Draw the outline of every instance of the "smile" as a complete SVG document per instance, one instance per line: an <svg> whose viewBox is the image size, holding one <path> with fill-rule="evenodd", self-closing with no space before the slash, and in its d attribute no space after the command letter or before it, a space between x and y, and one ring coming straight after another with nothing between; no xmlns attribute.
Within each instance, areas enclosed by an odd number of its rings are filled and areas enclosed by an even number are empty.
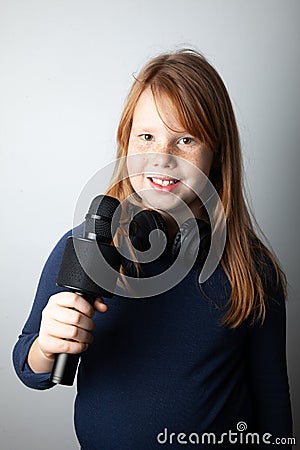
<svg viewBox="0 0 300 450"><path fill-rule="evenodd" d="M151 187L152 187L159 190L169 191L175 188L178 183L180 183L180 180L172 178L165 178L151 177L147 177L148 181L149 180Z"/></svg>

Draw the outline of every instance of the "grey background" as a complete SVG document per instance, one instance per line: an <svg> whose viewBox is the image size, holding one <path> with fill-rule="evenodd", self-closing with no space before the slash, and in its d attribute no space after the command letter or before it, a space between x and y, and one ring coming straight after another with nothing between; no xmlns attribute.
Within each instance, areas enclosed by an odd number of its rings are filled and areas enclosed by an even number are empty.
<svg viewBox="0 0 300 450"><path fill-rule="evenodd" d="M146 60L157 53L184 45L196 47L206 55L223 77L231 95L240 128L248 186L257 220L268 237L287 274L289 282L288 325L288 357L296 436L300 439L299 420L300 371L298 362L299 328L299 271L298 266L299 234L299 107L300 103L299 74L299 1L287 0L196 0L177 1L171 0L84 1L72 0L1 0L0 5L0 91L1 231L1 333L0 386L1 392L0 441L2 450L77 449L78 445L74 434L72 418L75 388L58 387L48 392L38 392L24 387L17 378L11 365L11 350L30 310L41 269L52 247L62 234L71 227L76 200L84 186L97 170L114 159L115 151L115 133L124 99L132 82L132 73L138 71Z"/></svg>

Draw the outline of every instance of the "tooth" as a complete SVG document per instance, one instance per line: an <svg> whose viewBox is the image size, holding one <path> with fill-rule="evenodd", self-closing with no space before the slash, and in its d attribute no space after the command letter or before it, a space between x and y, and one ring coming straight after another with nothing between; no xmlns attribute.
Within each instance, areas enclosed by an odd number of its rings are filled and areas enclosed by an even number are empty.
<svg viewBox="0 0 300 450"><path fill-rule="evenodd" d="M153 177L152 178L153 182L160 185L164 187L170 185L170 184L174 184L177 182L174 180L164 180Z"/></svg>

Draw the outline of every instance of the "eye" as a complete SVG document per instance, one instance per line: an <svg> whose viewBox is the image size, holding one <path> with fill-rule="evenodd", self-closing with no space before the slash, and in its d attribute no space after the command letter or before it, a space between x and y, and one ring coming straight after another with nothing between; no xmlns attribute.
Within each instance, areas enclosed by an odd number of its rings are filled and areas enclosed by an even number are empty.
<svg viewBox="0 0 300 450"><path fill-rule="evenodd" d="M181 138L178 142L179 144L188 145L189 145L194 142L194 139L191 137L186 136L186 137Z"/></svg>
<svg viewBox="0 0 300 450"><path fill-rule="evenodd" d="M151 141L153 139L153 135L146 133L142 134L140 136L143 140L147 141Z"/></svg>

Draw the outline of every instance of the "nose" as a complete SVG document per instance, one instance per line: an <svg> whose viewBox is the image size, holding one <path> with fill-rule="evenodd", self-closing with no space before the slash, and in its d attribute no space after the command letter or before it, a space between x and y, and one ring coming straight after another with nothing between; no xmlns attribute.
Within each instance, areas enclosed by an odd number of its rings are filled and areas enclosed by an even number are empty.
<svg viewBox="0 0 300 450"><path fill-rule="evenodd" d="M177 165L175 156L170 145L167 145L163 146L157 146L153 152L149 156L153 167L172 168L173 168Z"/></svg>

